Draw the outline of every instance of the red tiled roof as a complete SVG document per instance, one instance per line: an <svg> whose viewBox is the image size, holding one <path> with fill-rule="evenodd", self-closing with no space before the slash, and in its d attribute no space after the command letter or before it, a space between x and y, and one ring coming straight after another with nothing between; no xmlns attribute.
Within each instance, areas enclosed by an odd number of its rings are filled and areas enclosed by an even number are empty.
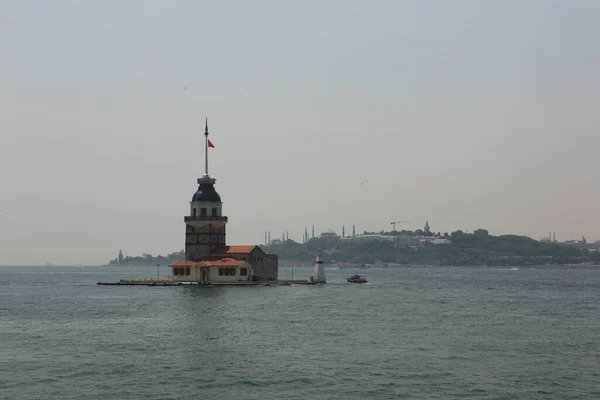
<svg viewBox="0 0 600 400"><path fill-rule="evenodd" d="M196 262L187 260L179 260L181 261L177 261L169 265L171 267L190 267L195 264L196 264Z"/></svg>
<svg viewBox="0 0 600 400"><path fill-rule="evenodd" d="M213 253L218 254L246 254L251 252L256 246L254 245L242 245L240 246L223 246L216 249Z"/></svg>
<svg viewBox="0 0 600 400"><path fill-rule="evenodd" d="M212 267L212 266L217 267L234 267L239 266L246 261L225 257L205 257L198 262L207 266Z"/></svg>

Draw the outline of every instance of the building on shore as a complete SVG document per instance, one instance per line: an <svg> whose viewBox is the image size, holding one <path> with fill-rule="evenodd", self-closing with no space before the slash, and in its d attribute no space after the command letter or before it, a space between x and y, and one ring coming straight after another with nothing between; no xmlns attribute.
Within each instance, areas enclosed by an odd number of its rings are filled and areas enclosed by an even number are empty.
<svg viewBox="0 0 600 400"><path fill-rule="evenodd" d="M379 234L373 233L375 234L365 234L348 237L340 238L340 244L350 244L355 245L376 242L387 242L391 243L393 247L400 248L405 248L410 247L414 248L418 247L422 247L428 244L433 245L442 245L451 244L451 240L434 236L422 236L400 235L393 235Z"/></svg>
<svg viewBox="0 0 600 400"><path fill-rule="evenodd" d="M229 217L223 215L222 201L214 186L217 181L208 174L208 147L214 147L208 138L208 126L206 122L205 133L205 173L198 181L199 186L190 203L190 215L184 217L185 227L185 260L171 263L172 281L189 282L220 283L254 281L276 281L278 277L278 258L276 254L267 254L259 247L254 245L232 246L226 244L226 225Z"/></svg>

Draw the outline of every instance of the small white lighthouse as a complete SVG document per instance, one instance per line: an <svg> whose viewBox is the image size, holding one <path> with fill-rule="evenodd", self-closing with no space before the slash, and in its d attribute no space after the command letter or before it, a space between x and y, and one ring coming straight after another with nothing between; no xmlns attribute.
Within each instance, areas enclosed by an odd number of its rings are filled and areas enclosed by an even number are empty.
<svg viewBox="0 0 600 400"><path fill-rule="evenodd" d="M319 250L317 254L317 255L314 267L313 277L313 281L317 283L326 283L326 280L324 267L323 262L321 259L321 250Z"/></svg>

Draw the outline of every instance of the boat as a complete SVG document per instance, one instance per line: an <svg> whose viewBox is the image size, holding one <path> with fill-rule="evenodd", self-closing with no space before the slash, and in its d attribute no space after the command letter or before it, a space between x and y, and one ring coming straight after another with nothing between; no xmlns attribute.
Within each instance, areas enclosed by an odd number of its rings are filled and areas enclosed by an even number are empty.
<svg viewBox="0 0 600 400"><path fill-rule="evenodd" d="M366 283L367 281L365 277L360 275L354 275L350 277L348 277L346 278L347 282L352 283Z"/></svg>

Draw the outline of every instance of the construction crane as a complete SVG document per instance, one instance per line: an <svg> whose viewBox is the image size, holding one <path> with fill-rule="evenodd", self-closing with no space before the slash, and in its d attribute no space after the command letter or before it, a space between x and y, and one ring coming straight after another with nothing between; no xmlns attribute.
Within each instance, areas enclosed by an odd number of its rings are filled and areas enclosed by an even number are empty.
<svg viewBox="0 0 600 400"><path fill-rule="evenodd" d="M396 231L396 224L411 222L413 221L411 220L406 220L402 221L397 221L389 223L393 226L393 231Z"/></svg>

